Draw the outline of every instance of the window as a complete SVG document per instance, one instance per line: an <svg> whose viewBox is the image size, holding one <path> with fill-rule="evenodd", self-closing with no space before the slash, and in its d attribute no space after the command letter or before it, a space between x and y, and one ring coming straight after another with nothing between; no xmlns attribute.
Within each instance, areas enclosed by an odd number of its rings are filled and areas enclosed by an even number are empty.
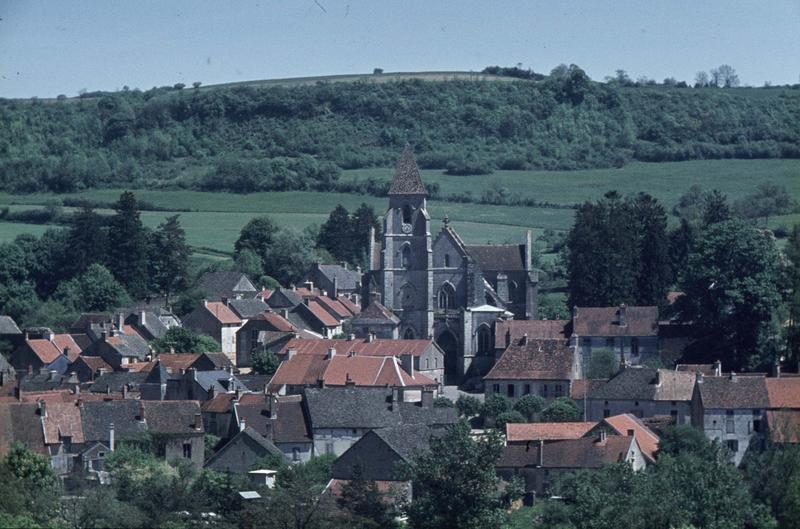
<svg viewBox="0 0 800 529"><path fill-rule="evenodd" d="M591 347L591 338L582 338L581 341L582 346L585 347Z"/></svg>
<svg viewBox="0 0 800 529"><path fill-rule="evenodd" d="M449 267L451 266L450 261L450 256L449 254L445 254L444 257L444 265L445 267Z"/></svg>
<svg viewBox="0 0 800 529"><path fill-rule="evenodd" d="M406 224L411 224L412 220L412 212L411 208L407 203L405 206L404 204L402 211L403 223Z"/></svg>
<svg viewBox="0 0 800 529"><path fill-rule="evenodd" d="M300 452L299 448L293 448L292 451L292 460L295 462L299 462L300 460Z"/></svg>
<svg viewBox="0 0 800 529"><path fill-rule="evenodd" d="M524 384L524 394L527 395L531 393L531 385L529 384Z"/></svg>
<svg viewBox="0 0 800 529"><path fill-rule="evenodd" d="M563 395L562 391L562 385L560 384L556 384L555 387L555 396L561 396Z"/></svg>
<svg viewBox="0 0 800 529"><path fill-rule="evenodd" d="M334 443L332 442L326 442L325 449L325 453L328 454L333 454L334 452Z"/></svg>
<svg viewBox="0 0 800 529"><path fill-rule="evenodd" d="M739 451L738 450L738 440L727 440L725 443L728 449L732 451L734 454Z"/></svg>
<svg viewBox="0 0 800 529"><path fill-rule="evenodd" d="M508 384L507 387L507 396L513 398L515 395L515 385L513 384Z"/></svg>
<svg viewBox="0 0 800 529"><path fill-rule="evenodd" d="M726 433L730 434L735 433L735 425L734 414L733 410L726 410Z"/></svg>
<svg viewBox="0 0 800 529"><path fill-rule="evenodd" d="M183 457L187 459L191 459L192 455L192 447L191 443L183 443L182 450L183 448Z"/></svg>
<svg viewBox="0 0 800 529"><path fill-rule="evenodd" d="M488 326L482 325L478 330L477 334L478 348L478 354L486 355L490 352L491 344L491 334Z"/></svg>
<svg viewBox="0 0 800 529"><path fill-rule="evenodd" d="M430 359L425 359L425 368L426 370L429 369L430 365Z"/></svg>
<svg viewBox="0 0 800 529"><path fill-rule="evenodd" d="M438 308L443 310L450 309L454 308L455 304L455 290L453 286L449 283L444 283L441 287L439 291L438 298Z"/></svg>
<svg viewBox="0 0 800 529"><path fill-rule="evenodd" d="M610 410L608 409L604 409L603 412L603 417L606 418L610 417Z"/></svg>
<svg viewBox="0 0 800 529"><path fill-rule="evenodd" d="M673 410L670 411L670 415L673 419L674 424L677 424L678 411L673 409Z"/></svg>
<svg viewBox="0 0 800 529"><path fill-rule="evenodd" d="M498 384L493 384L492 389L493 393L497 394L500 393L500 385Z"/></svg>
<svg viewBox="0 0 800 529"><path fill-rule="evenodd" d="M412 328L407 328L404 332L404 339L409 340L413 340L414 338L414 332Z"/></svg>
<svg viewBox="0 0 800 529"><path fill-rule="evenodd" d="M259 330L255 329L254 328L251 332L251 341L256 342L258 339Z"/></svg>
<svg viewBox="0 0 800 529"><path fill-rule="evenodd" d="M542 397L547 397L548 393L548 388L547 384L544 384L542 387L540 392Z"/></svg>
<svg viewBox="0 0 800 529"><path fill-rule="evenodd" d="M605 343L606 347L611 348L613 349L614 345L614 339L612 338L606 338Z"/></svg>
<svg viewBox="0 0 800 529"><path fill-rule="evenodd" d="M635 337L631 339L631 351L633 355L639 355L639 339Z"/></svg>
<svg viewBox="0 0 800 529"><path fill-rule="evenodd" d="M402 267L407 269L411 269L411 250L410 245L406 244L402 249L401 253L402 255Z"/></svg>

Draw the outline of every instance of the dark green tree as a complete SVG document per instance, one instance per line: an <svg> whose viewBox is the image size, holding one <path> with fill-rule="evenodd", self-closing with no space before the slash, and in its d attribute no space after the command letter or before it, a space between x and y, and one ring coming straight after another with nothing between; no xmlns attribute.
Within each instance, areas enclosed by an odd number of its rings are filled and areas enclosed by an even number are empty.
<svg viewBox="0 0 800 529"><path fill-rule="evenodd" d="M471 436L469 426L463 422L449 427L445 435L431 440L429 451L418 454L407 467L407 472L412 484L414 495L413 501L406 508L409 524L416 529L450 529L455 528L492 529L502 526L506 519L503 501L498 489L499 479L493 466L502 453L503 441L498 432L490 432L484 437L476 439Z"/></svg>
<svg viewBox="0 0 800 529"><path fill-rule="evenodd" d="M619 368L619 357L613 350L603 349L592 351L586 376L590 379L607 379L616 374Z"/></svg>
<svg viewBox="0 0 800 529"><path fill-rule="evenodd" d="M461 394L455 402L455 406L460 416L468 419L481 413L482 405L481 401L475 397L469 395Z"/></svg>
<svg viewBox="0 0 800 529"><path fill-rule="evenodd" d="M262 216L251 219L242 229L239 237L235 243L234 248L234 257L238 256L243 250L248 249L253 251L261 260L263 265L266 260L267 254L279 229L272 219L268 216Z"/></svg>
<svg viewBox="0 0 800 529"><path fill-rule="evenodd" d="M376 238L380 236L381 230L379 220L374 208L363 202L352 215L352 235L354 247L353 255L350 262L362 265L365 269L368 264L369 238L370 229L374 227Z"/></svg>
<svg viewBox="0 0 800 529"><path fill-rule="evenodd" d="M795 224L789 236L784 251L786 259L785 269L786 285L785 294L788 311L788 317L786 329L787 341L787 349L789 360L795 365L800 358L800 225Z"/></svg>
<svg viewBox="0 0 800 529"><path fill-rule="evenodd" d="M125 289L115 278L107 268L100 264L96 263L90 265L84 272L67 282L62 283L53 296L60 301L67 307L77 312L106 312L130 303L130 299Z"/></svg>
<svg viewBox="0 0 800 529"><path fill-rule="evenodd" d="M285 285L292 284L300 280L315 260L315 256L313 252L314 241L305 235L289 230L281 230L274 237L271 245L267 248L263 261L266 274L277 279L280 283Z"/></svg>
<svg viewBox="0 0 800 529"><path fill-rule="evenodd" d="M91 207L86 206L76 211L70 221L68 239L70 259L68 261L68 269L71 275L76 275L85 271L91 264L107 262L105 252L108 247L106 233L103 220Z"/></svg>
<svg viewBox="0 0 800 529"><path fill-rule="evenodd" d="M147 295L149 282L148 273L148 245L147 234L140 219L140 214L137 201L133 193L126 191L120 197L115 206L116 214L110 218L109 227L108 247L106 252L108 269L113 273L115 277L135 299L141 299Z"/></svg>
<svg viewBox="0 0 800 529"><path fill-rule="evenodd" d="M545 407L540 416L541 422L574 422L583 420L581 411L570 397L558 397Z"/></svg>
<svg viewBox="0 0 800 529"><path fill-rule="evenodd" d="M271 351L264 349L262 349L255 352L252 356L252 368L255 373L266 375L273 375L280 364L280 359Z"/></svg>
<svg viewBox="0 0 800 529"><path fill-rule="evenodd" d="M728 220L732 217L729 204L728 204L726 195L720 191L715 189L705 195L703 203L702 222L703 227L708 227L714 224Z"/></svg>
<svg viewBox="0 0 800 529"><path fill-rule="evenodd" d="M54 519L57 514L57 506L60 489L59 483L48 458L33 452L20 443L14 443L2 462L2 473L14 480L15 499L11 500L15 507L24 507L23 512L7 511L13 514L28 514L38 522L44 522Z"/></svg>
<svg viewBox="0 0 800 529"><path fill-rule="evenodd" d="M512 402L507 398L499 394L493 394L486 398L481 407L481 414L484 418L488 418L492 419L497 417L501 414L512 410Z"/></svg>
<svg viewBox="0 0 800 529"><path fill-rule="evenodd" d="M389 498L379 490L375 482L366 480L363 475L363 471L360 465L356 465L353 470L353 478L342 487L341 493L337 500L338 505L352 515L349 526L365 529L390 529L398 527L395 515L389 507Z"/></svg>
<svg viewBox="0 0 800 529"><path fill-rule="evenodd" d="M634 234L639 241L638 250L638 261L635 296L637 304L663 307L666 303L666 295L668 288L672 282L672 270L670 266L669 241L667 234L667 218L665 209L650 195L642 193L634 198L631 204L636 221Z"/></svg>
<svg viewBox="0 0 800 529"><path fill-rule="evenodd" d="M507 423L523 423L528 422L526 418L521 412L514 410L504 412L497 416L494 422L494 427L501 431L505 431L505 427Z"/></svg>
<svg viewBox="0 0 800 529"><path fill-rule="evenodd" d="M328 219L320 228L317 240L317 245L322 248L326 249L333 257L340 261L352 261L355 251L355 244L358 242L353 238L354 230L353 221L347 209L339 203L335 209L331 212Z"/></svg>
<svg viewBox="0 0 800 529"><path fill-rule="evenodd" d="M539 413L545 408L546 402L544 398L538 395L530 394L521 396L514 404L513 410L520 413L527 421L532 421L536 416ZM518 422L516 421L508 421L511 422Z"/></svg>
<svg viewBox="0 0 800 529"><path fill-rule="evenodd" d="M161 337L150 342L151 347L158 353L168 353L172 351L179 353L194 353L215 352L220 350L220 345L212 338L208 336L195 333L192 331L183 327L172 327Z"/></svg>
<svg viewBox="0 0 800 529"><path fill-rule="evenodd" d="M696 243L680 288L686 294L679 299L679 308L687 321L693 321L696 337L696 351L702 351L711 358L721 358L724 364L734 370L770 366L775 352L770 350L770 344L780 332L775 326L776 309L780 306L778 255L773 239L741 220L729 220L710 225Z"/></svg>
<svg viewBox="0 0 800 529"><path fill-rule="evenodd" d="M165 296L165 305L169 306L171 295L185 288L188 282L188 263L191 251L186 242L185 233L179 222L178 215L168 216L165 221L161 223L151 237L150 276L157 291Z"/></svg>

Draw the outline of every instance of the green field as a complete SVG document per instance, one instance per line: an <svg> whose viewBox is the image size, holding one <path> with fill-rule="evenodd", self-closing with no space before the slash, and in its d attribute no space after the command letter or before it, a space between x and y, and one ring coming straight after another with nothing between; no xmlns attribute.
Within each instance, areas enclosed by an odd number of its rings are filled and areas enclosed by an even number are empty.
<svg viewBox="0 0 800 529"><path fill-rule="evenodd" d="M566 172L522 171L502 171L486 176L451 176L439 171L423 171L424 181L439 184L444 195L468 190L476 197L491 186L500 184L514 195L557 204L572 204L601 197L607 190L614 189L625 194L646 191L657 198L669 209L691 184L697 183L708 189L717 188L728 194L733 201L752 192L759 183L770 180L785 186L794 197L800 198L800 160L720 160L653 164L633 163L623 168ZM310 225L323 223L332 209L339 203L353 211L362 201L371 204L381 215L387 206L387 199L338 193L303 192L236 194L186 191L136 190L137 197L157 207L174 210L187 209L192 211L179 212L190 245L204 253L201 249L210 249L212 254L229 253L242 226L255 215L269 214L282 226L300 230ZM432 201L429 206L434 232L438 231L446 214L466 242L475 243L520 241L526 228L534 229L536 235L545 229L568 230L573 218L573 209L498 206ZM113 202L119 195L120 189L104 189L66 195L41 194L23 195L0 194L0 206L8 206L14 210L41 207L67 196L89 198L96 201ZM0 222L0 241L10 240L21 233L41 234L47 226ZM345 171L344 180L370 176L391 179L392 169ZM171 211L146 211L141 214L145 224L155 228ZM800 223L800 213L771 219L771 227Z"/></svg>

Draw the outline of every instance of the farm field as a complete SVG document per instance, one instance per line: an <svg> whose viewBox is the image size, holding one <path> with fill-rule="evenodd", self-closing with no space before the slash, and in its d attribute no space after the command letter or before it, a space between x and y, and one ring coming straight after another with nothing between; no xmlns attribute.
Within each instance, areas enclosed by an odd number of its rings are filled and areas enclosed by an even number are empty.
<svg viewBox="0 0 800 529"><path fill-rule="evenodd" d="M669 209L692 184L699 183L706 189L718 188L727 194L732 201L752 192L759 183L770 180L785 186L793 196L800 198L800 160L713 160L654 164L633 163L623 168L564 172L530 171L501 171L485 176L451 176L439 170L423 170L423 180L439 184L444 195L468 191L477 198L486 189L498 185L507 188L513 195L556 204L572 204L601 197L608 190L615 189L625 194L648 190ZM190 244L200 253L229 254L241 228L253 216L268 214L281 226L301 230L310 225L323 223L332 209L339 203L352 211L362 202L369 204L381 215L388 204L386 198L337 193L305 192L271 192L243 194L151 189L134 191L139 199L166 211L144 211L141 218L147 226L155 227L167 216L178 212ZM501 243L521 240L525 229L532 228L537 236L544 229L566 230L571 226L574 211L570 209L508 206L429 201L434 233L439 230L445 214L468 243ZM15 195L0 193L0 206L16 210L39 208L67 197L111 203L119 197L121 189L101 189L66 195L48 194ZM41 234L48 226L0 222L0 241L9 240L22 233ZM345 170L343 181L371 177L390 179L394 169ZM771 218L770 227L789 226L800 221L800 214Z"/></svg>

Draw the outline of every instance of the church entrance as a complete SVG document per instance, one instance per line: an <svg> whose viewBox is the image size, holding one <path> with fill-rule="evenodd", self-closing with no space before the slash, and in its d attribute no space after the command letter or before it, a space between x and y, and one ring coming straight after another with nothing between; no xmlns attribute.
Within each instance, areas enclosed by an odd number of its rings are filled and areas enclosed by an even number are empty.
<svg viewBox="0 0 800 529"><path fill-rule="evenodd" d="M444 383L447 385L456 385L460 382L461 374L459 371L459 350L458 342L454 334L448 330L444 330L436 340L437 345L443 350L445 356L444 363L445 370Z"/></svg>

